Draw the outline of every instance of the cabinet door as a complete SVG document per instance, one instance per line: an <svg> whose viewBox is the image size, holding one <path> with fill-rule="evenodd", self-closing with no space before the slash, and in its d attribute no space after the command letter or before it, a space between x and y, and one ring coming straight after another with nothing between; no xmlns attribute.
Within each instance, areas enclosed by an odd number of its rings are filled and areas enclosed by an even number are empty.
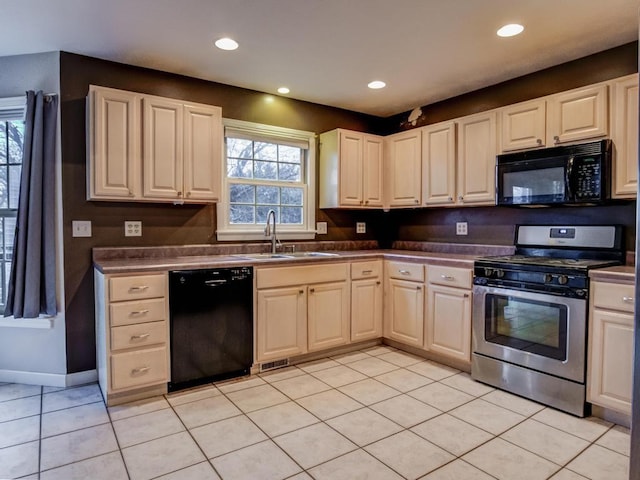
<svg viewBox="0 0 640 480"><path fill-rule="evenodd" d="M306 352L307 335L306 326L306 287L295 287L257 290L257 327L256 332L257 340L257 361L261 362L275 359L279 359L301 354Z"/></svg>
<svg viewBox="0 0 640 480"><path fill-rule="evenodd" d="M631 414L631 403L633 368L633 340L634 332L632 315L593 309L592 314L592 322L590 328L590 345L588 391L588 401L627 414Z"/></svg>
<svg viewBox="0 0 640 480"><path fill-rule="evenodd" d="M461 204L484 205L495 205L495 162L497 150L496 127L496 112L487 112L458 119L458 166L457 202Z"/></svg>
<svg viewBox="0 0 640 480"><path fill-rule="evenodd" d="M365 340L378 338L382 336L382 285L378 278L362 279L351 282L351 341L355 342Z"/></svg>
<svg viewBox="0 0 640 480"><path fill-rule="evenodd" d="M556 144L606 136L608 132L608 111L607 84L579 90L575 90L550 97L548 104L548 128L547 137L550 143Z"/></svg>
<svg viewBox="0 0 640 480"><path fill-rule="evenodd" d="M387 152L387 182L389 206L419 206L421 190L421 133L419 129L389 136L385 138Z"/></svg>
<svg viewBox="0 0 640 480"><path fill-rule="evenodd" d="M312 285L308 287L308 351L320 350L349 343L349 315L350 311L349 290L347 282L329 283Z"/></svg>
<svg viewBox="0 0 640 480"><path fill-rule="evenodd" d="M394 340L410 345L421 347L424 345L424 288L422 284L415 282L411 282L390 278L388 281L388 296L389 304L387 310L388 319L385 320L385 336Z"/></svg>
<svg viewBox="0 0 640 480"><path fill-rule="evenodd" d="M429 284L428 311L426 325L426 349L450 358L467 362L471 362L471 296L468 290L452 288Z"/></svg>
<svg viewBox="0 0 640 480"><path fill-rule="evenodd" d="M143 160L144 197L148 198L169 199L183 199L183 105L178 102L155 97L144 97L143 102L143 143L144 147Z"/></svg>
<svg viewBox="0 0 640 480"><path fill-rule="evenodd" d="M455 123L447 122L422 129L422 200L425 205L445 205L455 203L455 172L456 154Z"/></svg>
<svg viewBox="0 0 640 480"><path fill-rule="evenodd" d="M618 81L613 84L612 119L612 138L615 150L613 166L613 174L612 197L617 198L635 198L637 189L638 141L638 108L639 98L638 75L634 74Z"/></svg>
<svg viewBox="0 0 640 480"><path fill-rule="evenodd" d="M502 152L506 151L540 147L545 146L546 112L546 104L545 100L535 100L506 107L501 110L501 142Z"/></svg>
<svg viewBox="0 0 640 480"><path fill-rule="evenodd" d="M340 157L339 161L340 189L340 206L362 206L362 172L363 150L363 134L356 132L344 131L340 130Z"/></svg>
<svg viewBox="0 0 640 480"><path fill-rule="evenodd" d="M383 207L383 141L380 137L369 135L364 135L363 173L363 198L365 207Z"/></svg>
<svg viewBox="0 0 640 480"><path fill-rule="evenodd" d="M195 200L214 201L220 199L222 163L223 136L222 129L221 108L184 105L184 196L186 200Z"/></svg>
<svg viewBox="0 0 640 480"><path fill-rule="evenodd" d="M89 143L89 178L88 199L110 199L133 198L140 195L140 134L139 113L140 97L135 93L91 86L89 100Z"/></svg>

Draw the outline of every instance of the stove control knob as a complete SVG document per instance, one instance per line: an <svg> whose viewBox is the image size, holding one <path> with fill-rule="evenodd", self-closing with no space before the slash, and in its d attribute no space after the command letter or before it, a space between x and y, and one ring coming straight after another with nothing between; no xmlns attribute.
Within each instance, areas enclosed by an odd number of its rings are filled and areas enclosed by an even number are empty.
<svg viewBox="0 0 640 480"><path fill-rule="evenodd" d="M565 275L562 275L558 276L558 283L562 285L564 285L568 283L568 277Z"/></svg>
<svg viewBox="0 0 640 480"><path fill-rule="evenodd" d="M580 290L580 289L576 291L576 294L580 297L584 297L586 295L586 291L584 290Z"/></svg>
<svg viewBox="0 0 640 480"><path fill-rule="evenodd" d="M550 274L544 274L544 283L552 283L553 281L553 276Z"/></svg>
<svg viewBox="0 0 640 480"><path fill-rule="evenodd" d="M495 274L497 278L503 278L505 273L504 272L502 269L496 269Z"/></svg>
<svg viewBox="0 0 640 480"><path fill-rule="evenodd" d="M486 277L490 277L493 273L493 270L490 268L484 268L484 274Z"/></svg>

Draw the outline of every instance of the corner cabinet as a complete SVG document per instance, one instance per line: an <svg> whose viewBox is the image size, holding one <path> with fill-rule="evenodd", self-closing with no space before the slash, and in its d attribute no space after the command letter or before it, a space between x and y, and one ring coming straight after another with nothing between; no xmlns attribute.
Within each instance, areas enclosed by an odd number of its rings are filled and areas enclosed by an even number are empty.
<svg viewBox="0 0 640 480"><path fill-rule="evenodd" d="M168 281L166 273L139 275L105 275L95 270L96 340L98 381L107 405L113 405L151 396L166 393L169 379L169 357L168 346L169 330Z"/></svg>
<svg viewBox="0 0 640 480"><path fill-rule="evenodd" d="M340 129L320 134L320 197L319 208L383 208L383 140L380 136Z"/></svg>
<svg viewBox="0 0 640 480"><path fill-rule="evenodd" d="M631 414L634 349L634 285L593 281L592 286L592 295L590 309L589 329L587 399L591 403L629 415Z"/></svg>
<svg viewBox="0 0 640 480"><path fill-rule="evenodd" d="M497 151L497 136L496 129L497 115L496 111L490 111L462 118L457 121L458 133L457 155L458 159L457 167L457 202L461 205L495 205L495 163Z"/></svg>
<svg viewBox="0 0 640 480"><path fill-rule="evenodd" d="M638 117L639 91L638 74L633 74L617 80L611 83L612 95L611 120L611 136L615 150L614 154L612 178L612 198L635 198L637 189L638 151L638 132L639 128Z"/></svg>
<svg viewBox="0 0 640 480"><path fill-rule="evenodd" d="M221 109L215 106L187 103L180 101L101 87L90 86L89 105L88 200L105 200L204 203L217 201L220 197L223 144Z"/></svg>
<svg viewBox="0 0 640 480"><path fill-rule="evenodd" d="M406 207L410 206L417 207L421 205L421 164L422 160L421 143L421 129L415 129L385 137L386 182L385 187L387 194L387 204L391 207Z"/></svg>

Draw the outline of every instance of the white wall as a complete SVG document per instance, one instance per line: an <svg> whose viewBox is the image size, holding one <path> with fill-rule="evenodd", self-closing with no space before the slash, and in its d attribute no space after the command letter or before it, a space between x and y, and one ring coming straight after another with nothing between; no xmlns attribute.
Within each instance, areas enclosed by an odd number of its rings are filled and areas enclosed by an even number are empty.
<svg viewBox="0 0 640 480"><path fill-rule="evenodd" d="M17 381L61 386L65 384L66 366L66 352L63 291L63 272L61 236L62 217L60 179L61 164L60 141L60 119L58 114L58 120L56 164L56 197L57 210L56 233L58 304L59 315L53 319L51 328L32 328L0 326L0 381ZM11 97L24 95L27 90L42 90L46 93L60 93L60 56L58 52L36 54L5 57L0 57L0 97ZM12 323L19 323L21 319L16 319Z"/></svg>

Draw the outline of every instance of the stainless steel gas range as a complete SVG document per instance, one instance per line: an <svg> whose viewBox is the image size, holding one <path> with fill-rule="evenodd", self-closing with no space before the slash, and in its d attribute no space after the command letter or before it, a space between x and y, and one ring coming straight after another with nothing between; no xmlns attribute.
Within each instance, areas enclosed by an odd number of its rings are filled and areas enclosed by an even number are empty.
<svg viewBox="0 0 640 480"><path fill-rule="evenodd" d="M623 262L622 228L618 226L573 226L523 225L516 227L516 254L512 256L486 257L476 260L474 267L473 307L472 316L472 377L477 380L537 401L578 416L584 416L590 412L585 397L587 328L588 324L589 269L619 264Z"/></svg>

